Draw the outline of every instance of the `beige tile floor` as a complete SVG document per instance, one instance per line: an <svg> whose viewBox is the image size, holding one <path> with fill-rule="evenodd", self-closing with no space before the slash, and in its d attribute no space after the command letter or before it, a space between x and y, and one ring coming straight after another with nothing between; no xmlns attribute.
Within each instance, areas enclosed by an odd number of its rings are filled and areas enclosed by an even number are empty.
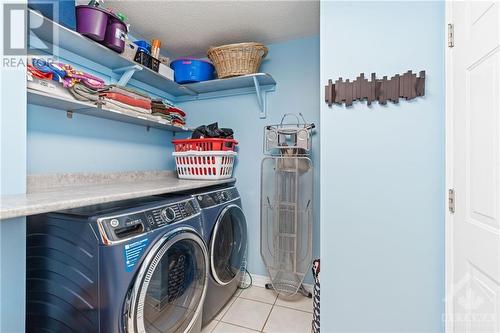
<svg viewBox="0 0 500 333"><path fill-rule="evenodd" d="M273 291L258 287L253 286L245 290L239 290L235 295L221 311L214 320L203 328L202 333L253 333L257 332L274 333L311 333L312 307L312 300L302 296L298 296L291 300L278 298Z"/></svg>

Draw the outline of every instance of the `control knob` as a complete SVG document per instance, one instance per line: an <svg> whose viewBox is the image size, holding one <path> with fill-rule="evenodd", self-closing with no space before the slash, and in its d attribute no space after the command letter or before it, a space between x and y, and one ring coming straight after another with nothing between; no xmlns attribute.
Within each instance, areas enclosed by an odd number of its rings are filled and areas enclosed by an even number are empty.
<svg viewBox="0 0 500 333"><path fill-rule="evenodd" d="M175 220L176 216L176 214L173 208L169 207L168 207L161 210L161 217L162 221L169 223Z"/></svg>
<svg viewBox="0 0 500 333"><path fill-rule="evenodd" d="M223 193L222 191L220 195L222 200L223 201L227 201L229 200L229 196L227 192L223 191Z"/></svg>

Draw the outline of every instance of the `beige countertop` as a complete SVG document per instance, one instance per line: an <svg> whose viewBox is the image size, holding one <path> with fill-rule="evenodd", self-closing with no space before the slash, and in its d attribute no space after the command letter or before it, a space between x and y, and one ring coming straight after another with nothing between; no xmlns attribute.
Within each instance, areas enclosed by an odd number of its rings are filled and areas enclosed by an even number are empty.
<svg viewBox="0 0 500 333"><path fill-rule="evenodd" d="M0 219L5 219L73 208L109 202L161 194L173 193L183 191L207 187L220 184L234 182L235 178L213 181L189 180L178 179L175 173L170 171L150 171L146 172L93 173L63 174L33 175L28 177L27 183L28 193L15 195L5 195L0 197Z"/></svg>

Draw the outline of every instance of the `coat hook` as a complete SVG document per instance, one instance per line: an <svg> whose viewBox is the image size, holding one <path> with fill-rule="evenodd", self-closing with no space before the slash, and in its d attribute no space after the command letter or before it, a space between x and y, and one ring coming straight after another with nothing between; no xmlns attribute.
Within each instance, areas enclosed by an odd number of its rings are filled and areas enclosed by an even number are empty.
<svg viewBox="0 0 500 333"><path fill-rule="evenodd" d="M382 79L377 79L375 73L371 73L371 80L368 81L362 72L355 80L351 81L347 78L345 81L340 77L333 83L332 79L328 79L328 83L325 87L325 102L331 107L334 103L339 104L345 103L348 107L352 106L354 101L359 100L366 100L368 106L374 101L378 101L380 105L385 105L389 101L393 103L399 103L399 99L402 98L409 100L425 95L425 71L420 71L418 76L410 70L401 75L397 74L390 78L384 75Z"/></svg>

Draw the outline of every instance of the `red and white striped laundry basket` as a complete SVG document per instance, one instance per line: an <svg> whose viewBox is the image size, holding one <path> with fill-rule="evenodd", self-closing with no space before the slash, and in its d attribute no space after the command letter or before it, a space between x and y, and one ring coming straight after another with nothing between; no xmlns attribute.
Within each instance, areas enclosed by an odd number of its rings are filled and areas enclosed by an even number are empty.
<svg viewBox="0 0 500 333"><path fill-rule="evenodd" d="M238 141L231 139L195 139L173 140L176 150L172 153L176 162L178 177L182 179L205 180L217 180L231 178L232 176L234 164L237 154L234 150Z"/></svg>

